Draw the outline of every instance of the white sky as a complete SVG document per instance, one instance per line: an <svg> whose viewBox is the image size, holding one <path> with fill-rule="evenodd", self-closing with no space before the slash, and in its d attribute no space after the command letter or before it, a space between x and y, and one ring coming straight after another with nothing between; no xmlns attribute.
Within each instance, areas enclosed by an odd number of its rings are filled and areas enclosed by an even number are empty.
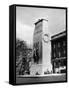
<svg viewBox="0 0 69 90"><path fill-rule="evenodd" d="M23 40L27 41L28 43L32 43L33 38L33 34L35 26L34 24L38 19L43 18L47 18L48 16L48 30L50 31L51 35L53 35L57 33L59 33L65 30L66 26L65 28L66 24L66 15L65 10L61 9L55 9L43 8L39 8L25 7L16 7L16 37Z"/></svg>

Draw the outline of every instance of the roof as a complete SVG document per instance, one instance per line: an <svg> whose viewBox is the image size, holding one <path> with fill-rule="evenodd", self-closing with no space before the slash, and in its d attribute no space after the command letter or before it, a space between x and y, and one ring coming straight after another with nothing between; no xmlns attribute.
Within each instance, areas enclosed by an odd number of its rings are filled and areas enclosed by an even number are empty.
<svg viewBox="0 0 69 90"><path fill-rule="evenodd" d="M59 33L51 37L51 40L54 40L60 38L64 36L66 36L66 31Z"/></svg>

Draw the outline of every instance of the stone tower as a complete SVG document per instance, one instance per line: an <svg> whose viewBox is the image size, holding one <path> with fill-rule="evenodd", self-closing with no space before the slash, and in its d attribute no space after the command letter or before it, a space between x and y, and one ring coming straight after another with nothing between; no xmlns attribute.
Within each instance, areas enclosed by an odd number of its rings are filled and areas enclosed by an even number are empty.
<svg viewBox="0 0 69 90"><path fill-rule="evenodd" d="M48 20L44 19L40 19L35 23L35 27L33 39L33 55L34 61L33 59L34 64L33 64L31 69L33 74L36 75L36 73L40 75L45 75L43 74L47 72L47 71L51 72L52 68L51 59L51 49L50 34L48 28Z"/></svg>

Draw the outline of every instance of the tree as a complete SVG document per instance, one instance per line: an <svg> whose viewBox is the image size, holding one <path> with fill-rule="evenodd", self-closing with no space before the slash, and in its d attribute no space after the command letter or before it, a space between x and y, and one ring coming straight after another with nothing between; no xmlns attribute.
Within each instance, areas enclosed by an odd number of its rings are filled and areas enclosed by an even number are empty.
<svg viewBox="0 0 69 90"><path fill-rule="evenodd" d="M22 41L17 39L16 42L16 70L18 75L20 73L18 72L23 72L24 70L23 69L25 66L25 63L22 62L25 62L27 55L27 46L25 41ZM25 57L25 61L24 59ZM23 66L24 66L24 67L23 67Z"/></svg>
<svg viewBox="0 0 69 90"><path fill-rule="evenodd" d="M30 74L29 67L29 62L31 61L30 56L31 56L30 52L33 51L31 49L27 47L27 45L25 41L16 40L16 58L17 60L16 61L17 65L16 63L17 70L15 70L19 73L18 74L22 75L26 74Z"/></svg>

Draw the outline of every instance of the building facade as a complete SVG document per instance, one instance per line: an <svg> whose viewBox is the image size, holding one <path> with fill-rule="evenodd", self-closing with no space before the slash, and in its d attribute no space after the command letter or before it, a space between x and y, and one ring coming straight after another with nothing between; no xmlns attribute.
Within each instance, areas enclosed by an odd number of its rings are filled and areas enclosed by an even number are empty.
<svg viewBox="0 0 69 90"><path fill-rule="evenodd" d="M51 37L51 58L53 69L53 73L66 73L67 59L67 38L66 31L63 32L58 34Z"/></svg>

